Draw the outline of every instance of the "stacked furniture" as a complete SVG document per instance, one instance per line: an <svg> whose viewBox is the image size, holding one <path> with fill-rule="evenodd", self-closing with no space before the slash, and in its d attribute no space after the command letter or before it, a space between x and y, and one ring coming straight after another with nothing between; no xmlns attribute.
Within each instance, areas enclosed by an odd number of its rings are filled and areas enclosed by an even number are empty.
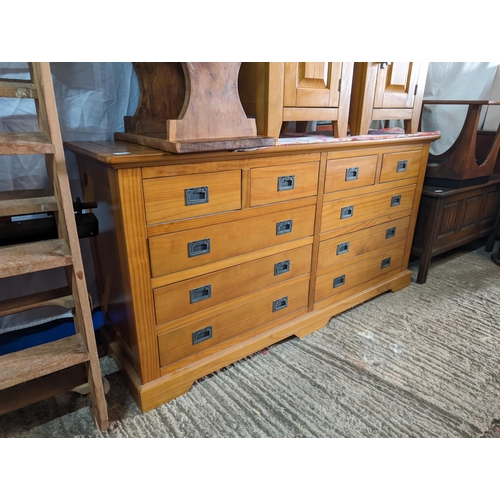
<svg viewBox="0 0 500 500"><path fill-rule="evenodd" d="M312 143L278 141L278 145L254 150L174 154L123 141L75 142L65 145L77 155L85 198L98 202L95 212L101 224L101 235L92 239L105 325L102 332L128 380L130 389L142 411L147 411L184 393L197 379L287 337L308 335L325 325L332 316L387 291L398 291L412 281L408 263L430 144L440 136L432 133L392 137L358 138Z"/></svg>

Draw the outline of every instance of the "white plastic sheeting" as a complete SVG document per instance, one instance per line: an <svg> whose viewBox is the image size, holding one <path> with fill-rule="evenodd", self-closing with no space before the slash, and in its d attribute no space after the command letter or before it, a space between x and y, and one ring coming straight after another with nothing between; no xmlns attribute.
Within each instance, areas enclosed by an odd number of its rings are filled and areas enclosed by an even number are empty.
<svg viewBox="0 0 500 500"><path fill-rule="evenodd" d="M103 63L105 62L51 63L57 104L63 141L110 140L116 131L123 131L123 116L134 114L139 98L139 86L131 63ZM425 93L425 99L489 99L498 63L430 63ZM45 167L39 157L0 157L0 190L23 189L44 187L46 183ZM435 153L448 148L459 134L465 115L465 108L454 106L425 107L421 125L424 131L441 130L443 137L432 146ZM0 99L0 131L27 131L36 129L36 119L34 105L30 100ZM51 271L0 280L0 300L42 290L46 288L46 281L50 281L52 287L63 286L64 275ZM56 308L41 310L0 318L0 333L48 321L62 316L61 310ZM88 284L95 306L99 303L89 241L84 239L81 243ZM0 63L0 77L11 78L28 78L27 63ZM67 152L66 157L74 201L81 193L76 158L73 153Z"/></svg>

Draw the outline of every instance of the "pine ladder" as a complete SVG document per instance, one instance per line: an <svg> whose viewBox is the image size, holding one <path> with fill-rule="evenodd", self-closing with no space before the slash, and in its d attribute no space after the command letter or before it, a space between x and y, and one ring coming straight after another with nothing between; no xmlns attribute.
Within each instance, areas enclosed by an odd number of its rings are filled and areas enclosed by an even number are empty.
<svg viewBox="0 0 500 500"><path fill-rule="evenodd" d="M90 400L90 411L96 426L102 430L108 428L108 414L93 325L91 308L80 248L52 80L50 63L28 63L31 80L0 79L0 97L25 98L35 99L39 132L0 132L0 155L44 155L47 173L54 189L49 189L0 192L0 217L41 213L55 211L59 238L54 239L0 247L0 279L28 273L33 273L63 267L69 286L0 301L0 317L40 307L57 305L72 310L76 334L62 339L0 356L0 415L73 389L84 384Z"/></svg>

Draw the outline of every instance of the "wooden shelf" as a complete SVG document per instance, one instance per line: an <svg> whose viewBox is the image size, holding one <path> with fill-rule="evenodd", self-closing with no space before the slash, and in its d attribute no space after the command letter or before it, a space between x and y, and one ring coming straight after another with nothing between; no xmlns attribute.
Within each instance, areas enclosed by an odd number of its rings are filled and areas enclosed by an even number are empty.
<svg viewBox="0 0 500 500"><path fill-rule="evenodd" d="M9 354L0 357L0 390L6 389L24 382L56 372L88 361L90 357L80 334L76 334L70 337Z"/></svg>
<svg viewBox="0 0 500 500"><path fill-rule="evenodd" d="M68 309L74 308L74 300L69 287L61 288L6 300L0 302L0 317L1 317L41 307L54 306L58 306Z"/></svg>
<svg viewBox="0 0 500 500"><path fill-rule="evenodd" d="M57 210L57 203L55 197L51 194L51 190L47 189L33 189L31 190L26 190L8 191L0 192L0 216L10 216L49 212Z"/></svg>
<svg viewBox="0 0 500 500"><path fill-rule="evenodd" d="M46 134L41 132L20 133L14 132L4 132L0 134L0 155L20 155L53 154L55 150L54 146L50 141Z"/></svg>
<svg viewBox="0 0 500 500"><path fill-rule="evenodd" d="M13 245L0 248L0 278L8 277L23 274L68 266L72 264L72 258L66 242L61 239L56 239L18 245Z"/></svg>

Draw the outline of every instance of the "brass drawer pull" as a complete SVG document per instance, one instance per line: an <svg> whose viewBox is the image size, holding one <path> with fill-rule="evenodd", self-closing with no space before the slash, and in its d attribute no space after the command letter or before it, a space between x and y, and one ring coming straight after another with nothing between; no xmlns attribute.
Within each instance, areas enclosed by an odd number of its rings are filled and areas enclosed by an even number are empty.
<svg viewBox="0 0 500 500"><path fill-rule="evenodd" d="M394 237L396 233L396 227L392 227L392 228L387 229L385 239L388 239Z"/></svg>
<svg viewBox="0 0 500 500"><path fill-rule="evenodd" d="M408 160L399 160L397 163L396 173L397 172L406 172L407 168Z"/></svg>
<svg viewBox="0 0 500 500"><path fill-rule="evenodd" d="M206 299L211 298L212 294L211 284L210 284L190 290L190 303L195 303Z"/></svg>
<svg viewBox="0 0 500 500"><path fill-rule="evenodd" d="M344 219L353 217L354 210L354 206L348 206L341 208L341 210L340 219Z"/></svg>
<svg viewBox="0 0 500 500"><path fill-rule="evenodd" d="M285 308L288 306L288 296L284 296L286 297L283 297L274 301L273 302L273 312L276 312Z"/></svg>
<svg viewBox="0 0 500 500"><path fill-rule="evenodd" d="M383 269L389 267L391 262L391 257L390 257L383 259L381 263L381 269Z"/></svg>
<svg viewBox="0 0 500 500"><path fill-rule="evenodd" d="M398 206L402 203L401 202L402 195L396 195L391 198L391 203L390 205L391 207Z"/></svg>
<svg viewBox="0 0 500 500"><path fill-rule="evenodd" d="M346 280L346 276L345 274L334 278L333 283L333 288L336 288L344 285Z"/></svg>
<svg viewBox="0 0 500 500"><path fill-rule="evenodd" d="M208 185L207 186L199 187L185 189L185 205L188 206L201 204L208 203L209 199Z"/></svg>
<svg viewBox="0 0 500 500"><path fill-rule="evenodd" d="M280 235L292 232L292 230L293 220L291 219L289 220L281 221L276 224L276 235Z"/></svg>
<svg viewBox="0 0 500 500"><path fill-rule="evenodd" d="M336 254L339 255L346 253L349 251L350 242L343 242L345 243L338 244Z"/></svg>
<svg viewBox="0 0 500 500"><path fill-rule="evenodd" d="M275 264L274 269L274 274L275 276L289 272L291 267L290 264L290 260L286 260Z"/></svg>
<svg viewBox="0 0 500 500"><path fill-rule="evenodd" d="M208 326L208 327L198 330L192 333L192 344L194 345L200 343L209 339L212 338L212 326Z"/></svg>
<svg viewBox="0 0 500 500"><path fill-rule="evenodd" d="M210 253L210 238L199 240L192 242L188 242L188 257L193 257L201 255Z"/></svg>
<svg viewBox="0 0 500 500"><path fill-rule="evenodd" d="M277 190L279 191L292 190L294 189L295 181L295 175L291 175L287 176L282 176L278 177L278 185Z"/></svg>
<svg viewBox="0 0 500 500"><path fill-rule="evenodd" d="M359 176L359 167L356 167L352 168L347 168L346 171L345 180L347 181L358 180Z"/></svg>

